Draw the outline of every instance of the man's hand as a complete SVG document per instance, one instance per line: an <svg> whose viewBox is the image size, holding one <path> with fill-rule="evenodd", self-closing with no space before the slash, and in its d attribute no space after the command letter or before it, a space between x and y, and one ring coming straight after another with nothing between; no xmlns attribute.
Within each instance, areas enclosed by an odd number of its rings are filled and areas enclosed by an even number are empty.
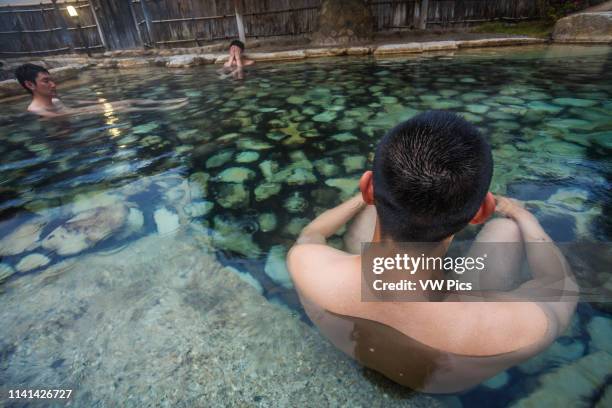
<svg viewBox="0 0 612 408"><path fill-rule="evenodd" d="M496 203L496 212L505 217L510 218L515 220L520 217L528 214L531 215L528 210L525 209L523 203L515 199L510 198L499 195L495 195Z"/></svg>

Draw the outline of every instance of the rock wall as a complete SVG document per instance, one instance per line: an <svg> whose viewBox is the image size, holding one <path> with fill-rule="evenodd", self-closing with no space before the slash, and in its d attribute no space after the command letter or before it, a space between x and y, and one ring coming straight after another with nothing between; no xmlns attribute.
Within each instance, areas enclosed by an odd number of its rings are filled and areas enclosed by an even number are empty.
<svg viewBox="0 0 612 408"><path fill-rule="evenodd" d="M575 14L558 20L555 26L553 34L553 40L557 42L604 43L612 43L612 11L608 12L586 13Z"/></svg>

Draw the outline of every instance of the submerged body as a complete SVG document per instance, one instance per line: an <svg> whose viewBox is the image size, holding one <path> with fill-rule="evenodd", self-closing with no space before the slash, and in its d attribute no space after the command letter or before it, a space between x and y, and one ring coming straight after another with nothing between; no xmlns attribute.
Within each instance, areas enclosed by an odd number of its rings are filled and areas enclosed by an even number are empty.
<svg viewBox="0 0 612 408"><path fill-rule="evenodd" d="M288 267L305 309L314 324L340 349L363 364L408 387L425 392L448 393L466 390L544 350L566 329L573 315L578 297L578 288L563 256L534 216L516 201L487 192L492 166L490 151L477 132L460 119L447 113L425 113L400 125L385 136L377 151L373 171L366 171L360 181L361 194L320 215L305 228L288 255ZM484 223L495 211L502 217L486 222L467 254L478 256L489 243L498 244L488 248L487 269L481 274L454 274L453 278L480 288L478 293L446 292L416 287L409 301L392 292L384 297L364 298L368 285L362 270L361 242L384 243L390 254L399 253L402 242L424 242L433 244L424 252L408 253L412 257L444 257L456 233L467 225ZM328 246L325 240L353 218L354 223L345 236L348 253ZM447 279L438 271L419 268L415 274L420 280ZM522 263L528 264L531 276L523 279ZM458 156L465 162L455 166ZM391 178L387 185L381 176Z"/></svg>

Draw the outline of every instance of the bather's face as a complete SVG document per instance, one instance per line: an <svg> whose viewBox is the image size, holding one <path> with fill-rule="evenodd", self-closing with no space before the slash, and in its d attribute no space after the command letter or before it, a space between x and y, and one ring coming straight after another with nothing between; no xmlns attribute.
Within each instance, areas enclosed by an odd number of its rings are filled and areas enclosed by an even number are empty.
<svg viewBox="0 0 612 408"><path fill-rule="evenodd" d="M47 97L55 97L57 94L56 89L56 85L49 74L44 72L39 72L37 76L34 84L30 83L32 86L28 85L32 92L39 95Z"/></svg>

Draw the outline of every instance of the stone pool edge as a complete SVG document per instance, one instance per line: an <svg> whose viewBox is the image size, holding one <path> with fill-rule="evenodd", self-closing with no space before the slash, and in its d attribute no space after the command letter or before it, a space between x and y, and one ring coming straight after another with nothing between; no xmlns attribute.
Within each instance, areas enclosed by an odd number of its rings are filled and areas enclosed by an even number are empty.
<svg viewBox="0 0 612 408"><path fill-rule="evenodd" d="M248 53L247 56L254 61L292 61L305 59L325 57L374 55L376 57L383 57L396 55L455 50L465 48L480 48L540 44L549 42L544 39L529 37L503 37L483 39L447 41L411 42L370 46L331 47L327 48L308 48L285 51ZM50 70L57 80L62 81L77 77L80 72L88 68L108 68L131 69L153 66L172 68L186 68L203 65L214 64L221 64L227 61L228 56L224 53L193 52L184 54L170 55L133 56L124 58L110 57L106 56L102 58L72 57L49 57L44 59L50 64L59 66ZM10 79L0 82L0 100L18 95L26 96L16 79ZM130 54L122 50L117 56Z"/></svg>

